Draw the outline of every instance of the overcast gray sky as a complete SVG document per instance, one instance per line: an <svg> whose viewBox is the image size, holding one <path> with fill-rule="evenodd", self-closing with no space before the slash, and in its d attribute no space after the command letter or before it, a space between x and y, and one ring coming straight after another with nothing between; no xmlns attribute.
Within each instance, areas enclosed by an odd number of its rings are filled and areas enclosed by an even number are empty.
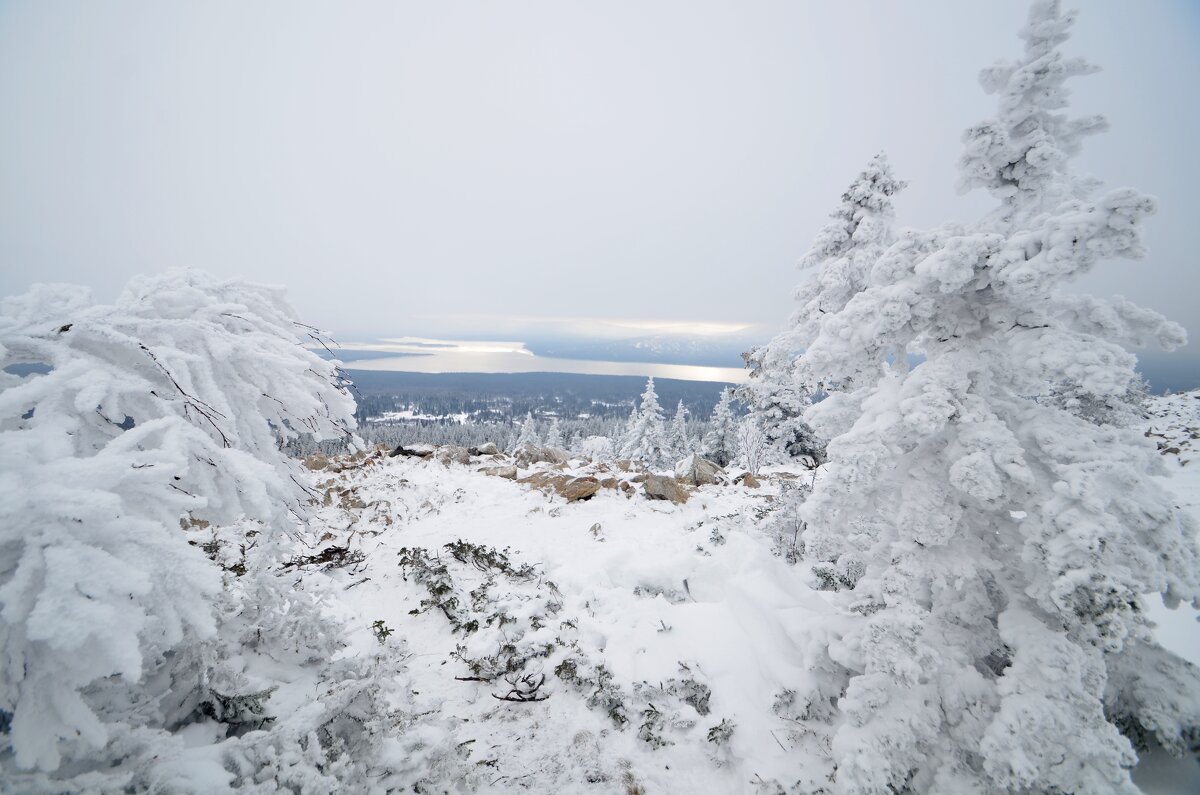
<svg viewBox="0 0 1200 795"><path fill-rule="evenodd" d="M796 262L844 188L871 155L884 148L910 187L897 202L900 222L913 226L973 218L991 202L984 194L955 194L961 129L991 114L992 103L975 82L979 68L1019 52L1024 2L503 2L0 2L0 293L19 292L36 280L86 282L107 300L130 275L180 264L287 285L303 316L346 337L499 332L517 340L524 318L615 318L779 325L789 312ZM1102 73L1075 81L1075 111L1107 113L1113 130L1089 141L1080 165L1111 185L1131 185L1161 198L1162 211L1148 223L1149 259L1108 264L1084 286L1097 293L1120 292L1171 315L1200 336L1195 255L1200 167L1200 2L1087 0L1069 49L1102 65Z"/></svg>

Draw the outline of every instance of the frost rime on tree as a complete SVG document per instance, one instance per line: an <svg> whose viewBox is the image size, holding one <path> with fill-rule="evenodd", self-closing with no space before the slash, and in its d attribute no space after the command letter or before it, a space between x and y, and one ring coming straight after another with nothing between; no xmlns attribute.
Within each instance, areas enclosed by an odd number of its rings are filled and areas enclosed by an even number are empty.
<svg viewBox="0 0 1200 795"><path fill-rule="evenodd" d="M692 453L691 447L692 445L687 433L687 419L688 411L680 399L675 414L668 429L668 446L671 457L675 460L681 460Z"/></svg>
<svg viewBox="0 0 1200 795"><path fill-rule="evenodd" d="M659 405L652 376L647 381L641 400L640 407L631 412L630 425L622 441L621 454L623 458L643 460L650 468L660 468L673 463L667 441L662 409Z"/></svg>
<svg viewBox="0 0 1200 795"><path fill-rule="evenodd" d="M562 432L558 418L554 417L551 421L546 433L545 446L557 449L565 448Z"/></svg>
<svg viewBox="0 0 1200 795"><path fill-rule="evenodd" d="M271 535L295 527L289 513L302 514L307 496L295 476L299 465L282 455L279 442L303 432L320 437L349 437L355 407L334 364L301 347L299 335L306 337L279 289L213 279L193 271L174 271L159 277L133 279L114 305L96 305L83 288L44 284L0 304L0 498L0 711L12 714L7 736L18 768L53 771L66 763L102 760L105 747L126 756L145 738L188 717L185 697L168 707L167 688L176 695L202 691L203 661L219 628L214 608L221 590L221 571L180 531L181 518L225 525L249 519ZM39 365L48 372L19 376L8 371L18 364Z"/></svg>
<svg viewBox="0 0 1200 795"><path fill-rule="evenodd" d="M853 384L854 373L841 373L837 382L806 380L796 365L809 340L813 339L825 318L840 311L869 284L870 272L885 249L894 241L892 197L906 185L894 177L885 154L876 155L843 194L841 202L798 265L807 275L793 294L801 306L793 313L784 331L763 346L745 355L752 379L739 393L757 419L772 446L784 457L808 456L821 461L825 447L802 416L813 392L848 388Z"/></svg>
<svg viewBox="0 0 1200 795"><path fill-rule="evenodd" d="M737 423L732 413L731 402L733 398L733 388L727 388L722 391L719 399L713 410L707 431L702 444L704 454L722 467L729 466L737 452Z"/></svg>
<svg viewBox="0 0 1200 795"><path fill-rule="evenodd" d="M541 441L540 436L537 430L536 424L531 412L527 412L527 415L521 426L511 449L515 452L527 447L536 447L541 446Z"/></svg>
<svg viewBox="0 0 1200 795"><path fill-rule="evenodd" d="M1102 120L1063 117L1065 78L1092 70L1058 52L1073 19L1054 2L1038 2L1030 13L1023 60L984 71L983 86L1000 97L998 117L966 132L965 180L992 190L1002 207L976 226L910 232L838 281L832 301L796 324L807 347L796 368L802 382L837 386L805 416L828 443L828 462L801 511L805 552L819 583L838 591L847 616L826 628L828 642L815 644L807 662L817 684L805 697L810 730L829 733L829 769L843 793L916 793L1137 792L1128 775L1138 748L1156 744L1182 754L1200 727L1200 671L1156 645L1142 599L1160 595L1169 604L1198 597L1195 528L1149 476L1162 466L1152 444L1126 428L1089 422L1051 400L1054 389L1103 400L1123 395L1135 380L1135 358L1120 346L1156 343L1170 349L1186 339L1180 326L1120 298L1111 301L1059 292L1068 279L1088 272L1103 258L1142 256L1140 219L1154 210L1154 200L1128 188L1103 192L1067 169L1082 136L1102 128ZM909 370L909 353L926 359Z"/></svg>

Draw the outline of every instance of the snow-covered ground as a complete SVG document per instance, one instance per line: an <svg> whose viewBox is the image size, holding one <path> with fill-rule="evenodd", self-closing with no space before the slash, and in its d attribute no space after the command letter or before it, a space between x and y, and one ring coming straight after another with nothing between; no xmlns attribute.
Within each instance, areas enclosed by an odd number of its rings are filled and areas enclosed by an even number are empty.
<svg viewBox="0 0 1200 795"><path fill-rule="evenodd" d="M769 477L761 488L703 485L683 505L604 488L588 501L572 502L508 479L478 473L475 467L411 458L393 458L330 478L317 474L322 489L351 489L365 509L326 508L322 516L337 538L367 553L360 568L333 570L343 592L341 608L356 644L348 653L364 653L378 642L370 626L378 620L408 643L407 668L422 705L460 723L454 743L469 744L470 758L486 769L484 785L497 790L573 791L595 785L597 791L643 787L649 792L738 792L770 779L795 780L796 758L788 719L771 711L780 695L804 682L795 648L806 642L807 619L829 609L792 566L771 553L771 541L757 530L790 473ZM414 547L445 565L462 609L489 575L494 582L478 608L465 610L481 627L455 631L443 610L421 608L431 595L412 568L398 563ZM507 642L540 655L521 666L521 677L546 678L527 703L497 700L513 688L502 676L490 681L462 681L479 673L462 660L495 657ZM472 560L458 561L446 545L461 541L506 552L512 569L532 565L532 574L513 577ZM486 622L499 611L511 623Z"/></svg>
<svg viewBox="0 0 1200 795"><path fill-rule="evenodd" d="M778 528L767 530L781 491L808 475L802 470L768 470L760 488L718 484L696 488L684 504L647 499L633 473L583 464L538 464L517 473L612 478L630 484L623 488L602 488L587 501L570 502L553 491L481 471L513 463L505 457L474 456L468 464L379 455L340 472L314 471L312 485L329 499L317 516L327 530L323 542L364 554L359 562L306 573L310 587L328 587L351 642L342 655L367 657L383 647L412 698L408 708L439 750L457 756L462 791L527 792L775 792L809 776L810 742L787 712L787 694L805 686L804 646L820 641L811 628L833 609L801 570L781 556ZM1167 480L1183 507L1200 517L1200 395L1188 394L1155 399L1147 433L1161 443ZM1200 792L1200 767L1156 755L1136 779L1149 793ZM1200 635L1192 609L1155 609L1163 644L1200 663ZM281 687L270 702L276 714L301 707L317 685L303 676Z"/></svg>

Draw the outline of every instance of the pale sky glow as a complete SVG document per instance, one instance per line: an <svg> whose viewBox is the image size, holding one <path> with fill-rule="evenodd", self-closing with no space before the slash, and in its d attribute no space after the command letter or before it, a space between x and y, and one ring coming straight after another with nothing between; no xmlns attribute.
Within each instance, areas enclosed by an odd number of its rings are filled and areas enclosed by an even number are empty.
<svg viewBox="0 0 1200 795"><path fill-rule="evenodd" d="M734 333L742 326L776 328L791 312L796 263L854 175L881 148L910 187L897 201L899 222L915 226L973 219L992 205L985 194L955 194L961 130L991 114L992 102L975 83L979 68L1017 53L1026 4L922 0L902 3L850 2L355 2L27 2L0 3L0 293L20 292L36 281L82 281L108 300L130 275L176 265L287 285L303 317L347 340L401 335L525 339L528 329L566 326L614 334L672 323L691 333ZM1147 225L1148 260L1105 264L1083 287L1099 294L1118 292L1168 314L1200 334L1194 236L1200 131L1200 5L1190 0L1088 0L1069 48L1104 67L1099 74L1075 81L1075 113L1105 112L1113 130L1088 142L1079 164L1112 186L1129 185L1158 196L1162 209Z"/></svg>

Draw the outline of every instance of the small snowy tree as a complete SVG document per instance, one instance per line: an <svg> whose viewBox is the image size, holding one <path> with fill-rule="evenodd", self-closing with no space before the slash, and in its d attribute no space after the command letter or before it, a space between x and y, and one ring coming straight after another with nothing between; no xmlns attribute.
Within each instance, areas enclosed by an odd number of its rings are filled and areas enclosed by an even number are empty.
<svg viewBox="0 0 1200 795"><path fill-rule="evenodd" d="M294 527L288 513L302 514L307 496L297 478L299 465L282 454L279 443L303 432L321 437L349 437L355 409L335 366L300 345L307 334L277 288L217 280L194 271L174 271L162 276L133 279L113 306L94 304L83 288L44 284L0 304L0 611L0 712L12 715L8 735L17 768L53 771L65 764L97 759L107 743L118 755L132 733L161 729L187 716L166 707L163 687L182 694L202 690L203 659L218 627L213 608L221 588L220 570L179 529L197 523L228 524L251 519L273 536Z"/></svg>
<svg viewBox="0 0 1200 795"><path fill-rule="evenodd" d="M767 349L759 348L745 355L750 371L751 381L738 392L748 407L776 460L806 457L819 464L824 458L825 445L816 435L804 418L804 411L811 403L808 390L802 386L790 368L781 372L768 370L763 363Z"/></svg>
<svg viewBox="0 0 1200 795"><path fill-rule="evenodd" d="M906 185L895 178L885 154L876 155L843 194L841 202L798 265L806 276L793 294L800 305L782 332L763 346L745 355L752 379L738 393L758 420L772 447L783 457L807 456L819 462L824 458L824 445L804 419L804 412L814 391L828 392L850 386L855 373L839 373L842 382L806 381L796 368L798 359L826 316L838 313L868 285L872 268L887 247L895 240L892 197Z"/></svg>
<svg viewBox="0 0 1200 795"><path fill-rule="evenodd" d="M757 477L767 458L770 448L770 443L755 417L747 416L742 418L737 427L738 460L752 476Z"/></svg>
<svg viewBox="0 0 1200 795"><path fill-rule="evenodd" d="M733 415L731 404L733 397L733 388L725 388L713 410L702 445L703 452L709 458L723 467L731 463L737 451L737 423Z"/></svg>
<svg viewBox="0 0 1200 795"><path fill-rule="evenodd" d="M551 421L546 433L545 442L545 446L558 449L562 449L564 446L563 436L558 417L554 417Z"/></svg>
<svg viewBox="0 0 1200 795"><path fill-rule="evenodd" d="M1074 18L1052 1L1035 3L1024 31L1025 57L984 72L983 86L1000 97L998 117L967 132L966 182L992 190L1001 207L978 225L906 233L864 270L865 282L843 304L803 318L806 349L796 367L803 382L838 386L805 416L828 442L829 461L801 509L804 549L818 584L841 592L846 615L807 660L815 685L805 698L811 730L829 729L830 776L843 793L1137 792L1128 773L1137 760L1131 740L1182 753L1200 726L1200 672L1156 645L1142 599L1194 600L1199 590L1194 527L1150 477L1161 465L1152 446L1135 431L1087 421L1049 398L1056 389L1101 400L1128 392L1136 360L1120 346L1156 342L1169 349L1185 341L1181 327L1128 302L1065 294L1059 288L1106 258L1141 256L1141 219L1155 208L1153 200L1127 188L1102 193L1067 169L1081 137L1102 127L1101 120L1066 117L1064 80L1092 68L1059 52ZM910 353L925 359L909 370Z"/></svg>
<svg viewBox="0 0 1200 795"><path fill-rule="evenodd" d="M622 440L621 451L622 457L644 461L650 468L660 468L672 463L664 425L663 415L655 390L652 376L647 381L641 400L640 406L631 413L630 426Z"/></svg>
<svg viewBox="0 0 1200 795"><path fill-rule="evenodd" d="M671 457L677 461L687 457L692 453L692 444L687 432L687 419L688 411L681 399L677 405L677 409L668 429L667 433L668 437L667 442Z"/></svg>
<svg viewBox="0 0 1200 795"><path fill-rule="evenodd" d="M536 447L541 446L541 441L540 436L537 430L536 424L531 412L527 412L527 416L521 425L519 431L510 449L514 452L530 446Z"/></svg>

